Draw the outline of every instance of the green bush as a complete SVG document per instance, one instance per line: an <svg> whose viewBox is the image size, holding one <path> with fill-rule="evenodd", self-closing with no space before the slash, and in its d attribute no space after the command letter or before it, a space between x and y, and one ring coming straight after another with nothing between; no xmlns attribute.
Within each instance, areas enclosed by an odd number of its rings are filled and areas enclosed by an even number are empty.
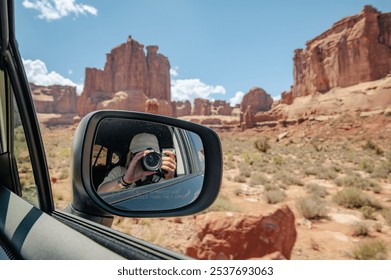
<svg viewBox="0 0 391 280"><path fill-rule="evenodd" d="M254 172L251 174L250 181L250 186L260 185L264 185L268 184L270 180L265 176L262 174L258 172Z"/></svg>
<svg viewBox="0 0 391 280"><path fill-rule="evenodd" d="M391 208L386 208L382 210L382 215L384 218L387 224L391 226Z"/></svg>
<svg viewBox="0 0 391 280"><path fill-rule="evenodd" d="M275 204L281 202L285 199L286 195L284 191L278 188L274 189L268 190L265 190L264 195L264 197L267 203L271 204Z"/></svg>
<svg viewBox="0 0 391 280"><path fill-rule="evenodd" d="M368 236L369 234L369 228L367 224L368 223L362 222L357 222L352 225L353 231L353 235L356 236Z"/></svg>
<svg viewBox="0 0 391 280"><path fill-rule="evenodd" d="M374 219L374 214L376 211L376 209L370 206L362 206L364 207L360 208L360 212L362 213L364 218L366 219L370 219L374 220L375 218Z"/></svg>
<svg viewBox="0 0 391 280"><path fill-rule="evenodd" d="M292 173L282 172L280 172L274 176L276 180L280 180L283 184L287 186L291 185L295 185L302 186L304 185L303 181L294 174Z"/></svg>
<svg viewBox="0 0 391 280"><path fill-rule="evenodd" d="M383 240L379 240L375 239L376 240L371 240L363 242L357 245L355 249L353 251L353 256L355 259L362 260L382 260L387 259L388 250L386 244Z"/></svg>
<svg viewBox="0 0 391 280"><path fill-rule="evenodd" d="M234 182L242 183L246 183L246 177L243 177L245 176L238 174L240 175L236 175L234 178Z"/></svg>
<svg viewBox="0 0 391 280"><path fill-rule="evenodd" d="M359 189L352 187L350 187L337 192L333 197L333 201L339 205L343 206L347 208L355 208L359 209L365 206L370 206L376 209L382 209L382 205L376 200L371 198Z"/></svg>
<svg viewBox="0 0 391 280"><path fill-rule="evenodd" d="M384 151L376 144L370 140L369 139L363 147L365 149L373 150L378 155L383 155L384 153Z"/></svg>
<svg viewBox="0 0 391 280"><path fill-rule="evenodd" d="M259 151L263 153L266 153L271 147L269 143L269 139L267 137L263 137L261 138L256 140L254 143L255 148Z"/></svg>
<svg viewBox="0 0 391 280"><path fill-rule="evenodd" d="M354 175L348 175L344 177L336 178L335 183L339 186L349 187L353 187L364 190L372 190L376 192L380 192L381 190L379 183L373 180L364 178L356 174L352 174Z"/></svg>
<svg viewBox="0 0 391 280"><path fill-rule="evenodd" d="M238 206L232 203L227 197L223 195L219 195L215 201L211 206L211 207L207 209L208 212L215 211L225 211L236 212L240 212L240 208L238 208Z"/></svg>
<svg viewBox="0 0 391 280"><path fill-rule="evenodd" d="M313 195L314 196L323 198L327 196L328 195L327 188L324 186L315 183L311 183L306 186L307 187L307 191Z"/></svg>
<svg viewBox="0 0 391 280"><path fill-rule="evenodd" d="M296 203L296 208L302 216L308 219L319 219L327 217L328 212L326 207L326 203L318 197L314 196L307 196L309 197L300 198Z"/></svg>

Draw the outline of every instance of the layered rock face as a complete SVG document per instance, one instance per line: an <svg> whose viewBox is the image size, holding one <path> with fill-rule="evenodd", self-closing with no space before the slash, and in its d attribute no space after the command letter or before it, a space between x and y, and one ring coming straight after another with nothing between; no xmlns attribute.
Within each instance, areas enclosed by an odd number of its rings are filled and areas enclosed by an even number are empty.
<svg viewBox="0 0 391 280"><path fill-rule="evenodd" d="M158 109L160 114L173 116L173 109L171 103L170 74L169 75L170 65L168 59L164 56L157 53L158 46L147 46L147 56L144 52L144 46L139 43L135 40L129 37L127 42L116 47L107 55L106 62L103 70L92 68L86 68L84 90L80 98L78 106L78 115L83 116L92 111L98 109L119 109L139 111L144 112L147 105L146 101L150 99L156 99L159 104Z"/></svg>
<svg viewBox="0 0 391 280"><path fill-rule="evenodd" d="M37 113L53 114L76 114L77 110L77 106L78 98L76 91L76 87L68 86L55 85L49 86L39 86L34 84L30 84L30 88L32 92L33 99L36 109Z"/></svg>
<svg viewBox="0 0 391 280"><path fill-rule="evenodd" d="M374 8L366 5L360 14L342 19L336 23L328 30L312 40L308 41L305 49L301 49L295 50L294 59L294 84L292 90L292 97L307 96L317 92L324 93L335 87L347 87L358 83L380 79L390 73L391 69L391 13L382 14ZM289 95L284 97L288 104L292 101Z"/></svg>

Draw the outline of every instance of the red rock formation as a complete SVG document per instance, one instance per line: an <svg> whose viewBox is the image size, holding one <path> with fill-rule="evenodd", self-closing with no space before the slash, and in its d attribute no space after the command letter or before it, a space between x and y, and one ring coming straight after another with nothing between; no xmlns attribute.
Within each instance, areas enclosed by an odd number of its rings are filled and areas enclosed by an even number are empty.
<svg viewBox="0 0 391 280"><path fill-rule="evenodd" d="M306 43L306 49L299 49L295 51L294 60L294 84L292 90L292 97L305 96L313 94L317 92L324 93L335 87L345 87L359 83L379 79L387 75L391 70L391 13L382 14L371 6L365 6L363 10L360 14L342 19L333 25L332 28Z"/></svg>
<svg viewBox="0 0 391 280"><path fill-rule="evenodd" d="M263 111L267 111L271 109L273 102L273 100L270 95L266 93L263 89L256 87L254 87L247 93L244 96L241 103L240 110L243 113L245 113L249 105L251 105L251 111L254 115L259 112Z"/></svg>
<svg viewBox="0 0 391 280"><path fill-rule="evenodd" d="M281 98L280 103L283 104L291 105L293 102L293 96L292 91L287 91L289 92L284 92L281 94Z"/></svg>
<svg viewBox="0 0 391 280"><path fill-rule="evenodd" d="M218 115L222 115L229 116L232 114L232 108L228 102L221 100L217 100L213 102L212 103L212 114Z"/></svg>
<svg viewBox="0 0 391 280"><path fill-rule="evenodd" d="M156 98L162 100L171 101L171 88L169 70L170 72L170 65L168 59L164 56L160 54L157 54L158 46L147 46L147 63L149 79L149 90L146 95L151 98Z"/></svg>
<svg viewBox="0 0 391 280"><path fill-rule="evenodd" d="M68 114L76 114L77 108L77 103L78 97L76 91L76 87L68 86L55 85L49 86L39 86L34 84L30 84L30 89L31 89L35 106L38 113L45 113Z"/></svg>
<svg viewBox="0 0 391 280"><path fill-rule="evenodd" d="M260 258L271 253L278 252L282 254L284 258L290 259L291 253L296 240L297 233L295 226L295 218L293 213L289 207L286 206L267 216L260 216L240 214L231 214L229 215L224 212L213 212L198 216L196 220L196 225L197 236L191 245L188 246L186 253L190 256L199 259L232 259L241 260L253 258Z"/></svg>
<svg viewBox="0 0 391 280"><path fill-rule="evenodd" d="M115 47L107 56L106 63L103 70L92 68L86 68L84 89L79 101L78 108L78 113L81 117L93 110L104 108L131 110L144 112L146 99L156 98L161 106L160 111L169 116L173 116L173 110L171 105L170 76L169 72L170 66L168 59L162 55L157 54L158 46L147 46L147 57L144 52L144 46L139 43L135 40L129 37L127 42Z"/></svg>
<svg viewBox="0 0 391 280"><path fill-rule="evenodd" d="M173 104L174 116L178 117L191 115L192 111L192 109L190 101L174 101Z"/></svg>
<svg viewBox="0 0 391 280"><path fill-rule="evenodd" d="M194 106L193 108L192 115L196 115L209 116L212 114L211 109L211 103L209 100L201 98L198 98L194 99Z"/></svg>
<svg viewBox="0 0 391 280"><path fill-rule="evenodd" d="M252 111L253 111L251 105L248 105L246 110L245 113L241 115L241 123L242 130L243 130L255 127L256 125L255 117Z"/></svg>
<svg viewBox="0 0 391 280"><path fill-rule="evenodd" d="M145 108L145 112L153 114L159 114L159 105L160 105L157 99L155 97L154 99L150 99L146 101Z"/></svg>

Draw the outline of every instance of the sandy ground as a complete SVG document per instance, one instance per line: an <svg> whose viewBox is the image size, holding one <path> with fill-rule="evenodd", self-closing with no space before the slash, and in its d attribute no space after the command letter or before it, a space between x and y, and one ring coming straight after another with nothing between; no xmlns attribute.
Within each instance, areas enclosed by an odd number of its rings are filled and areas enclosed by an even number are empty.
<svg viewBox="0 0 391 280"><path fill-rule="evenodd" d="M388 245L387 259L391 259L391 228L379 211L370 219L365 219L358 209L347 209L332 202L332 195L340 189L332 180L320 180L311 176L300 178L307 182L314 181L327 187L328 194L325 199L328 207L327 218L312 220L304 218L295 207L296 201L307 194L302 186L292 185L285 188L286 198L282 202L275 204L266 204L261 192L246 192L249 188L248 182L237 182L232 178L240 172L237 166L228 166L225 160L221 194L228 198L232 205L238 206L241 213L266 214L286 204L294 211L296 220L297 239L292 252L291 259L353 259L352 251L362 241L381 239ZM286 110L291 117L296 117L305 113L304 107L313 109L315 103L324 105L316 107L319 116L335 115L332 117L309 121L289 127L258 127L243 132L238 129L226 132L218 132L222 138L233 137L244 138L251 141L265 135L273 142L283 133L287 135L282 142L288 144L310 143L312 139L320 139L320 144L326 146L335 143L344 143L353 150L366 141L372 140L380 145L385 152L384 159L391 151L391 115L389 110L391 102L391 76L383 80L341 90L337 98L334 94L319 96L314 104L314 98L307 97L297 101L297 106ZM186 245L194 238L194 216L176 218L154 219L138 219L116 218L113 227L118 230L155 243L179 252L184 252ZM72 198L69 165L71 155L70 148L75 126L65 126L50 128L42 127L45 147L48 158L56 207L61 210L68 205ZM383 179L379 181L382 191L378 193L370 193L387 208L391 208L391 179ZM356 222L366 222L369 233L365 236L355 236L353 226ZM353 99L351 92L358 92L363 99ZM337 99L343 111L335 112ZM355 104L362 109L358 111L352 107ZM225 157L229 151L223 150ZM374 97L375 91L380 100ZM365 107L368 102L373 105Z"/></svg>

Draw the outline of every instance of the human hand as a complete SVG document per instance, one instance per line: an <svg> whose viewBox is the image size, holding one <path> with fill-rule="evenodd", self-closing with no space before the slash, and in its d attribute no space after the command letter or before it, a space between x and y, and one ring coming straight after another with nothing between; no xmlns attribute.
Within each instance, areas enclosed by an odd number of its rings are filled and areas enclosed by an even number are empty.
<svg viewBox="0 0 391 280"><path fill-rule="evenodd" d="M165 171L164 177L167 181L167 179L171 179L174 177L176 168L176 157L174 152L170 150L163 150L162 155L162 164L161 168L164 172Z"/></svg>
<svg viewBox="0 0 391 280"><path fill-rule="evenodd" d="M140 160L147 154L151 151L147 150L143 152L138 152L133 158L129 164L129 165L124 175L123 180L128 183L132 183L137 181L144 177L155 174L157 172L155 171L146 171L142 168Z"/></svg>

